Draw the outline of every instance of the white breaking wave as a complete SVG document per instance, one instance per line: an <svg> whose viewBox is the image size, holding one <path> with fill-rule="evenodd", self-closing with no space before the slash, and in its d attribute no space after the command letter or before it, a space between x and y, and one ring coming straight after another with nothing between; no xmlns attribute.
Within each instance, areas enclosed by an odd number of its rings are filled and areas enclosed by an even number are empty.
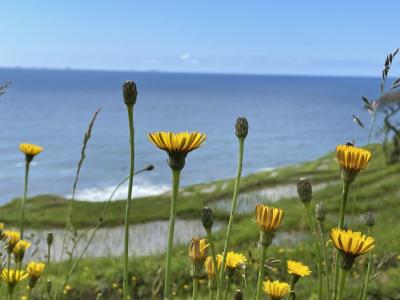
<svg viewBox="0 0 400 300"><path fill-rule="evenodd" d="M75 199L81 200L94 201L107 201L112 193L116 187L116 185L112 186L102 187L84 188L86 189L77 190L75 195ZM140 197L158 195L166 192L170 190L170 186L165 184L154 185L142 180L134 180L133 191L133 197ZM114 195L113 200L123 199L127 199L128 185L127 181L124 185L120 186ZM71 193L65 196L71 199Z"/></svg>

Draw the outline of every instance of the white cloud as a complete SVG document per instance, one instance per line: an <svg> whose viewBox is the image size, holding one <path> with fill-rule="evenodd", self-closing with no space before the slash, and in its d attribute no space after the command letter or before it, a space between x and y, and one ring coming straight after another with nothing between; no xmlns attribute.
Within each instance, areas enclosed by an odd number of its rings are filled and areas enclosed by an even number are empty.
<svg viewBox="0 0 400 300"><path fill-rule="evenodd" d="M192 64L198 64L199 61L190 54L189 53L185 53L180 56L180 59L184 62Z"/></svg>

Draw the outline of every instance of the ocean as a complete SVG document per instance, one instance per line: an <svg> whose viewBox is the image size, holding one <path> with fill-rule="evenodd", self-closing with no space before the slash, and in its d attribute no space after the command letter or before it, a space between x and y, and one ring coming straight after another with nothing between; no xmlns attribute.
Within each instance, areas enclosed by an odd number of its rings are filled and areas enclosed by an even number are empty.
<svg viewBox="0 0 400 300"><path fill-rule="evenodd" d="M124 80L133 80L137 83L139 95L134 110L136 134L136 170L153 163L155 170L136 176L134 184L134 196L141 196L158 194L169 190L171 174L166 162L167 156L164 152L154 147L146 138L146 134L153 131L199 131L208 135L204 146L188 155L181 181L183 186L235 176L236 171L238 143L234 131L236 117L243 116L248 118L250 129L245 145L243 174L314 159L334 149L336 145L354 140L360 145L367 143L368 133L353 123L352 113L362 116L364 121L368 121L368 113L362 110L361 96L378 96L380 78L237 75L188 74L149 72L129 72L17 69L0 69L0 82L12 81L5 94L0 97L0 203L4 203L23 194L24 156L17 150L20 142L36 143L44 147L44 152L37 156L32 164L29 191L30 195L47 194L70 195L82 144L83 135L95 110L101 108L87 151L87 157L82 169L77 194L77 199L97 201L106 200L117 183L127 175L129 170L129 146L127 113L122 97L121 87ZM126 186L117 193L116 198L125 198Z"/></svg>

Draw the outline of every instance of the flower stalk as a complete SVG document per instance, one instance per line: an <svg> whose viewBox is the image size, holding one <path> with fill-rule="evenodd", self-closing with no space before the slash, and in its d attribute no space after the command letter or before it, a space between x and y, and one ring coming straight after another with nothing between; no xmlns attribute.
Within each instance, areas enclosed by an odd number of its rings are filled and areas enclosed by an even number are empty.
<svg viewBox="0 0 400 300"><path fill-rule="evenodd" d="M361 300L365 300L367 296L369 282L372 269L373 259L373 251L369 251L368 256L368 260L367 271L366 275L362 292L362 296ZM368 233L371 237L372 231L372 226L369 226L368 229Z"/></svg>
<svg viewBox="0 0 400 300"><path fill-rule="evenodd" d="M132 198L133 181L134 173L134 131L133 108L136 102L137 94L136 84L132 81L126 81L123 85L123 96L126 106L128 114L129 129L130 139L130 168L128 186L128 195L126 203L125 212L124 237L124 269L123 276L123 300L129 300L129 275L128 271L129 255L129 227L130 209Z"/></svg>
<svg viewBox="0 0 400 300"><path fill-rule="evenodd" d="M258 300L261 299L262 289L264 279L265 269L264 264L265 262L268 245L268 243L262 243L261 241L265 240L265 233L260 231L260 263L258 277L256 292L256 298L254 299Z"/></svg>
<svg viewBox="0 0 400 300"><path fill-rule="evenodd" d="M239 141L239 145L238 166L233 195L230 214L227 231L224 247L222 258L222 261L220 273L220 281L222 282L224 276L226 261L227 253L230 241L231 232L233 224L235 211L236 211L237 200L239 192L239 187L241 178L243 159L244 145L244 141L247 136L249 127L247 119L243 117L239 117L236 121L235 126L235 133Z"/></svg>
<svg viewBox="0 0 400 300"><path fill-rule="evenodd" d="M180 170L172 170L172 195L170 213L170 217L168 233L168 241L166 257L165 271L164 294L164 300L170 299L171 295L170 288L170 281L171 259L173 243L174 230L176 214L176 204L178 196L180 176Z"/></svg>

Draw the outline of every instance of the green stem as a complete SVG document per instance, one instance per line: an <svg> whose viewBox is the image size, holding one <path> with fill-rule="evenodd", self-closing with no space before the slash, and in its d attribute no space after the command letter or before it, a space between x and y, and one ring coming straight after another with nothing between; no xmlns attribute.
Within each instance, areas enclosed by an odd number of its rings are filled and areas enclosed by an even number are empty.
<svg viewBox="0 0 400 300"><path fill-rule="evenodd" d="M28 188L28 184L29 170L30 162L28 161L26 161L25 168L25 173L24 188L24 192L21 205L20 222L20 231L21 239L23 239L24 229L24 223L25 207L27 196Z"/></svg>
<svg viewBox="0 0 400 300"><path fill-rule="evenodd" d="M213 261L213 265L215 272L216 275L215 275L217 286L217 300L221 300L221 295L222 297L221 290L222 288L220 279L218 275L218 264L216 256L214 244L213 240L212 233L211 229L206 229L207 237L211 253L212 261Z"/></svg>
<svg viewBox="0 0 400 300"><path fill-rule="evenodd" d="M372 134L376 119L376 112L374 111L373 113L372 122L369 132L368 139L368 143L367 145L371 144L370 143L371 138Z"/></svg>
<svg viewBox="0 0 400 300"><path fill-rule="evenodd" d="M292 275L292 280L290 288L290 292L289 295L288 300L295 300L296 298L296 294L294 290L296 281L295 275Z"/></svg>
<svg viewBox="0 0 400 300"><path fill-rule="evenodd" d="M345 284L348 271L344 270L345 269L340 269L339 289L338 294L337 300L342 300L343 298Z"/></svg>
<svg viewBox="0 0 400 300"><path fill-rule="evenodd" d="M128 116L130 133L130 169L128 187L128 197L126 202L125 219L125 228L124 251L124 269L123 292L123 299L127 300L129 296L128 274L129 244L129 228L130 208L132 197L133 180L134 172L134 135L133 112L133 105L127 105Z"/></svg>
<svg viewBox="0 0 400 300"><path fill-rule="evenodd" d="M197 278L193 278L193 289L192 300L197 300L198 291L199 283L199 279Z"/></svg>
<svg viewBox="0 0 400 300"><path fill-rule="evenodd" d="M256 294L256 298L254 299L258 300L261 298L261 294L262 286L264 278L264 271L265 273L264 263L266 256L267 247L260 244L260 262L258 278L257 285ZM260 231L260 235L262 234Z"/></svg>
<svg viewBox="0 0 400 300"><path fill-rule="evenodd" d="M212 288L210 288L209 291L209 300L214 300L215 296L214 298L215 292L216 291Z"/></svg>
<svg viewBox="0 0 400 300"><path fill-rule="evenodd" d="M171 262L171 258L173 243L174 229L176 214L176 203L177 201L179 188L180 170L172 170L172 195L170 213L170 217L168 235L168 243L166 256L165 271L164 297L165 300L171 299L170 286L170 276Z"/></svg>
<svg viewBox="0 0 400 300"><path fill-rule="evenodd" d="M325 296L326 300L329 300L330 282L329 273L328 260L327 251L326 247L325 242L323 231L323 225L322 221L318 221L318 228L320 243L322 250L324 262L325 280Z"/></svg>
<svg viewBox="0 0 400 300"><path fill-rule="evenodd" d="M318 283L318 299L322 299L322 258L320 246L316 228L315 224L311 216L311 210L310 203L308 202L304 204L307 216L307 219L314 239L314 243L317 257L317 263Z"/></svg>
<svg viewBox="0 0 400 300"><path fill-rule="evenodd" d="M238 165L237 174L235 182L234 190L231 208L227 231L227 233L225 241L223 254L220 273L220 280L222 283L223 277L225 270L226 258L229 245L232 227L234 219L234 215L236 208L237 200L239 192L239 188L241 176L243 159L244 142L244 138L239 138L239 148Z"/></svg>
<svg viewBox="0 0 400 300"><path fill-rule="evenodd" d="M365 300L367 295L370 276L372 270L373 258L373 251L369 251L368 256L368 262L367 271L363 288L362 298L360 299ZM368 227L368 233L370 237L372 233L371 227Z"/></svg>
<svg viewBox="0 0 400 300"><path fill-rule="evenodd" d="M225 288L224 300L227 300L227 298L229 291L231 279L231 276L227 276L226 289Z"/></svg>
<svg viewBox="0 0 400 300"><path fill-rule="evenodd" d="M338 229L342 229L344 225L344 220L346 207L348 196L349 189L352 182L343 180L343 186L342 199L339 218L338 225ZM339 250L336 251L335 260L335 268L333 294L333 299L335 299L337 293L339 281L339 266L340 262L339 255Z"/></svg>

